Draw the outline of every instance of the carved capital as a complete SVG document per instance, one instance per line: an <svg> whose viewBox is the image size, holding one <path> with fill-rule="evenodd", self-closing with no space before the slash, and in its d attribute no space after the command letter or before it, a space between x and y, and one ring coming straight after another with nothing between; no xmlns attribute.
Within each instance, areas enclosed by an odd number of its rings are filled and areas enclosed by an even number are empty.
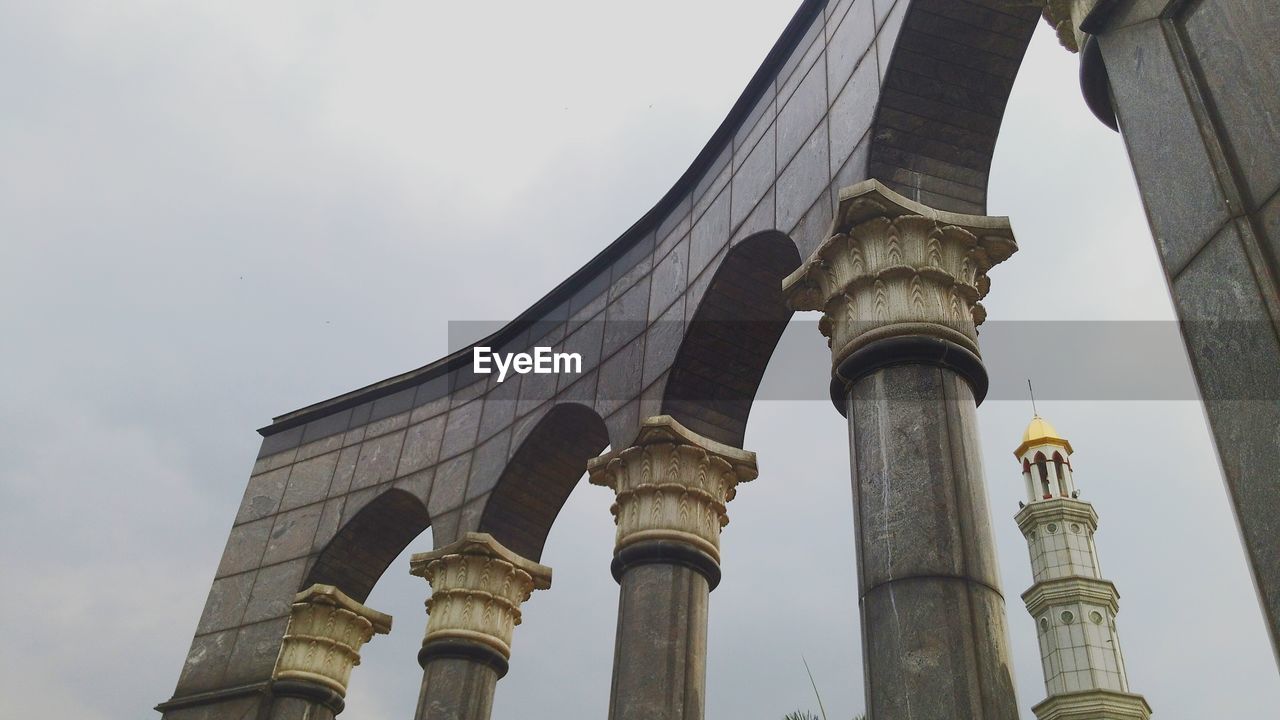
<svg viewBox="0 0 1280 720"><path fill-rule="evenodd" d="M373 610L353 600L332 585L316 584L297 594L291 607L291 614L272 676L273 680L298 681L321 685L344 697L352 668L360 662L359 649L376 634L387 634L393 622L391 616Z"/></svg>
<svg viewBox="0 0 1280 720"><path fill-rule="evenodd" d="M1085 33L1080 29L1086 18L1100 0L1041 0L1044 6L1043 13L1044 19L1055 31L1061 45L1072 53L1078 53L1083 45Z"/></svg>
<svg viewBox="0 0 1280 720"><path fill-rule="evenodd" d="M460 540L434 551L415 554L411 557L411 574L427 579L433 591L426 604L429 620L423 645L439 640L461 640L479 643L495 650L505 659L509 659L514 627L521 622L521 606L535 589L548 589L551 583L552 570L518 555L503 546L487 533L469 532Z"/></svg>
<svg viewBox="0 0 1280 720"><path fill-rule="evenodd" d="M936 210L906 198L871 179L844 189L830 236L783 284L784 293L792 310L822 310L824 315L819 324L833 351L833 365L870 342L890 336L925 335L943 338L978 354L976 326L985 320L985 310L979 302L991 288L987 272L1018 249L1007 218L965 215Z"/></svg>
<svg viewBox="0 0 1280 720"><path fill-rule="evenodd" d="M727 503L734 498L737 484L756 478L757 471L755 454L714 441L692 432L665 414L644 420L634 445L592 459L588 465L590 483L614 489L617 497L611 508L617 527L615 552L642 541L657 540L681 542L697 548L719 563L719 542L721 529L728 524Z"/></svg>

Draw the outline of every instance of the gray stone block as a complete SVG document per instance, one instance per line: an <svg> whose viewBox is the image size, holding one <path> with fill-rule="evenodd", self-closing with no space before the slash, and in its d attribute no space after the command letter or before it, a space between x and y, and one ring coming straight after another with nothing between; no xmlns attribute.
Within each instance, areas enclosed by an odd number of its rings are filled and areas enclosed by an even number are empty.
<svg viewBox="0 0 1280 720"><path fill-rule="evenodd" d="M730 225L735 228L747 217L772 186L775 176L774 142L775 138L774 130L771 126L764 134L759 143L746 154L741 167L733 178L731 196L732 212Z"/></svg>
<svg viewBox="0 0 1280 720"><path fill-rule="evenodd" d="M266 517L278 511L287 484L290 468L286 466L251 477L249 481L235 522L238 524Z"/></svg>
<svg viewBox="0 0 1280 720"><path fill-rule="evenodd" d="M445 427L446 417L441 414L431 419L411 426L407 430L403 448L400 456L397 474L402 476L413 473L433 465L438 461Z"/></svg>
<svg viewBox="0 0 1280 720"><path fill-rule="evenodd" d="M688 279L688 243L687 239L678 244L656 265L652 274L649 308L651 313L664 311L678 297L683 293Z"/></svg>
<svg viewBox="0 0 1280 720"><path fill-rule="evenodd" d="M262 560L262 565L270 565L309 554L313 545L324 504L316 503L277 515Z"/></svg>
<svg viewBox="0 0 1280 720"><path fill-rule="evenodd" d="M175 693L176 697L211 690L221 686L237 632L235 628L208 634L196 635L184 663Z"/></svg>
<svg viewBox="0 0 1280 720"><path fill-rule="evenodd" d="M237 635L226 673L224 682L229 685L241 685L269 679L279 652L282 640L287 624L287 617L247 626L240 629Z"/></svg>
<svg viewBox="0 0 1280 720"><path fill-rule="evenodd" d="M299 558L281 564L265 567L258 571L242 622L248 624L287 616L294 596L300 589L307 563L306 558Z"/></svg>
<svg viewBox="0 0 1280 720"><path fill-rule="evenodd" d="M816 127L798 154L782 172L776 185L777 201L777 218L779 228L789 230L798 224L806 212L827 189L829 182L829 144L825 121Z"/></svg>
<svg viewBox="0 0 1280 720"><path fill-rule="evenodd" d="M786 167L792 158L804 144L825 114L828 106L828 100L826 90L826 75L821 62L804 78L794 94L780 110L777 125L777 159L780 167Z"/></svg>
<svg viewBox="0 0 1280 720"><path fill-rule="evenodd" d="M875 35L875 23L873 15L872 0L857 0L847 14L840 21L833 31L827 58L828 86L833 89L843 87L849 79L854 69L870 51Z"/></svg>
<svg viewBox="0 0 1280 720"><path fill-rule="evenodd" d="M275 518L268 517L260 520L242 524L233 528L230 535L217 571L217 578L233 575L257 568L261 563L271 529Z"/></svg>
<svg viewBox="0 0 1280 720"><path fill-rule="evenodd" d="M353 491L377 485L390 480L394 477L399 457L406 434L404 430L370 440L366 440L360 447L360 451L351 485Z"/></svg>
<svg viewBox="0 0 1280 720"><path fill-rule="evenodd" d="M204 610L197 627L197 635L205 634L237 626L242 622L243 615L249 603L256 576L254 571L216 579L211 586Z"/></svg>
<svg viewBox="0 0 1280 720"><path fill-rule="evenodd" d="M314 458L299 462L293 466L280 509L286 511L325 499L328 495L340 453L336 451Z"/></svg>

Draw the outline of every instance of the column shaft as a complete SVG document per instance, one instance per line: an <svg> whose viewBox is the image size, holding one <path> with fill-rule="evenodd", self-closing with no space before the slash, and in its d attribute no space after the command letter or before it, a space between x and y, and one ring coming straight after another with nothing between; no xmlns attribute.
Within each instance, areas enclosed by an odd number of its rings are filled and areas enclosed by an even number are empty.
<svg viewBox="0 0 1280 720"><path fill-rule="evenodd" d="M415 716L416 720L486 720L490 717L497 683L501 676L497 669L484 663L464 658L438 656L427 660L422 667L424 671L419 700Z"/></svg>
<svg viewBox="0 0 1280 720"><path fill-rule="evenodd" d="M849 423L868 713L872 717L901 718L931 717L942 707L956 717L1016 720L1018 716L1008 649L1004 602L1001 594L976 431L975 402L968 383L951 370L930 365L901 365L878 370L852 383L845 399Z"/></svg>
<svg viewBox="0 0 1280 720"><path fill-rule="evenodd" d="M588 466L591 483L612 488L618 497L612 508L618 527L612 573L621 586L609 720L702 720L705 709L706 644L709 594L719 581L720 530L728 523L726 504L735 496L737 484L756 477L755 455L696 435L667 415L645 419L634 444L592 460Z"/></svg>
<svg viewBox="0 0 1280 720"><path fill-rule="evenodd" d="M707 578L695 570L677 565L656 563L632 567L623 574L621 581L613 681L611 692L609 717L615 720L658 720L704 717L707 619L710 588Z"/></svg>

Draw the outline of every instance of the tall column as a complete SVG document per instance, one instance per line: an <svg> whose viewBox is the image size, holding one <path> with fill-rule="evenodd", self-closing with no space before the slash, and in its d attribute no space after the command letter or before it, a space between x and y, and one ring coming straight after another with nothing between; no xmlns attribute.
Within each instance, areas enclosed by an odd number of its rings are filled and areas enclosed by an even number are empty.
<svg viewBox="0 0 1280 720"><path fill-rule="evenodd" d="M1006 623L977 436L976 407L988 385L978 352L976 328L986 313L978 302L989 290L988 269L1017 250L1007 219L940 212L901 196L872 179L842 190L832 235L783 285L792 309L824 311L819 328L829 338L833 356L832 397L849 426L868 716L901 720L938 716L938 708L949 708L949 716L988 720L1015 720L1018 716L1006 636Z"/></svg>
<svg viewBox="0 0 1280 720"><path fill-rule="evenodd" d="M725 505L734 497L737 484L757 477L755 454L696 435L667 415L645 419L633 445L595 458L587 465L591 484L612 488L617 495L611 509L618 528L611 570L621 589L609 715L610 720L702 720L704 713L708 593L720 582L720 531L728 522Z"/></svg>
<svg viewBox="0 0 1280 720"><path fill-rule="evenodd" d="M507 672L514 627L521 622L521 606L535 589L550 588L552 569L526 559L505 548L487 533L467 532L460 540L437 550L411 556L411 573L427 579L433 591L426 604L430 620L418 658L424 672L416 720L486 720L490 717L496 684Z"/></svg>
<svg viewBox="0 0 1280 720"><path fill-rule="evenodd" d="M343 710L346 691L352 668L359 663L359 649L376 634L387 634L393 618L358 603L333 586L317 584L297 594L291 608L291 614L272 676L272 694L274 698L271 711L272 720L331 720Z"/></svg>
<svg viewBox="0 0 1280 720"><path fill-rule="evenodd" d="M1069 6L1051 0L1045 13L1070 50L1080 49L1082 91L1087 103L1106 124L1122 133L1211 431L1276 659L1280 663L1280 545L1273 521L1280 512L1280 488L1274 469L1280 465L1280 245L1280 181L1275 150L1280 143L1280 95L1269 89L1280 85L1280 64L1275 51L1280 5L1270 0L1211 2L1073 0Z"/></svg>

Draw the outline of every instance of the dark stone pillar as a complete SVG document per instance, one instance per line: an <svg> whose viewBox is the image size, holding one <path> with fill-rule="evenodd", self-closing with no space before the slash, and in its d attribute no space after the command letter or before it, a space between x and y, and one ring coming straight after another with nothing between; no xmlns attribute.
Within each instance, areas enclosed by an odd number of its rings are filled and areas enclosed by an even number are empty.
<svg viewBox="0 0 1280 720"><path fill-rule="evenodd" d="M506 675L514 627L521 622L521 607L535 589L550 588L551 569L515 554L486 533L467 532L462 539L434 551L411 556L411 572L429 581L433 592L426 605L430 620L418 659L424 673L415 720L489 720L498 679Z"/></svg>
<svg viewBox="0 0 1280 720"><path fill-rule="evenodd" d="M756 477L754 454L701 437L666 415L646 419L633 446L593 459L588 468L591 483L612 488L618 496L612 508L619 529L611 571L621 587L609 716L610 720L702 720L705 710L706 645L709 593L719 583L719 535L727 521L726 503L734 497L736 484Z"/></svg>
<svg viewBox="0 0 1280 720"><path fill-rule="evenodd" d="M1223 473L1276 656L1280 662L1280 542L1274 530L1274 518L1280 515L1280 429L1280 215L1280 100L1279 5L1271 0L1228 0L1205 2L1079 0L1061 19L1075 31L1063 44L1082 51L1082 88L1103 121L1122 131L1217 449Z"/></svg>
<svg viewBox="0 0 1280 720"><path fill-rule="evenodd" d="M463 653L442 653L431 655L426 646L419 656L424 673L417 710L414 717L418 720L487 720L491 715L497 681L505 675L506 662L498 663L475 656L465 657ZM488 649L476 646L480 653Z"/></svg>
<svg viewBox="0 0 1280 720"><path fill-rule="evenodd" d="M833 350L832 398L849 423L868 716L893 719L961 717L977 720L1017 720L1018 713L1007 644L1005 610L1000 588L977 436L976 405L986 391L986 375L978 355L975 327L986 315L978 301L989 289L988 270L1017 250L1006 219L940 212L909 200L870 180L842 191L833 234L783 285L792 309L824 311L820 325Z"/></svg>

